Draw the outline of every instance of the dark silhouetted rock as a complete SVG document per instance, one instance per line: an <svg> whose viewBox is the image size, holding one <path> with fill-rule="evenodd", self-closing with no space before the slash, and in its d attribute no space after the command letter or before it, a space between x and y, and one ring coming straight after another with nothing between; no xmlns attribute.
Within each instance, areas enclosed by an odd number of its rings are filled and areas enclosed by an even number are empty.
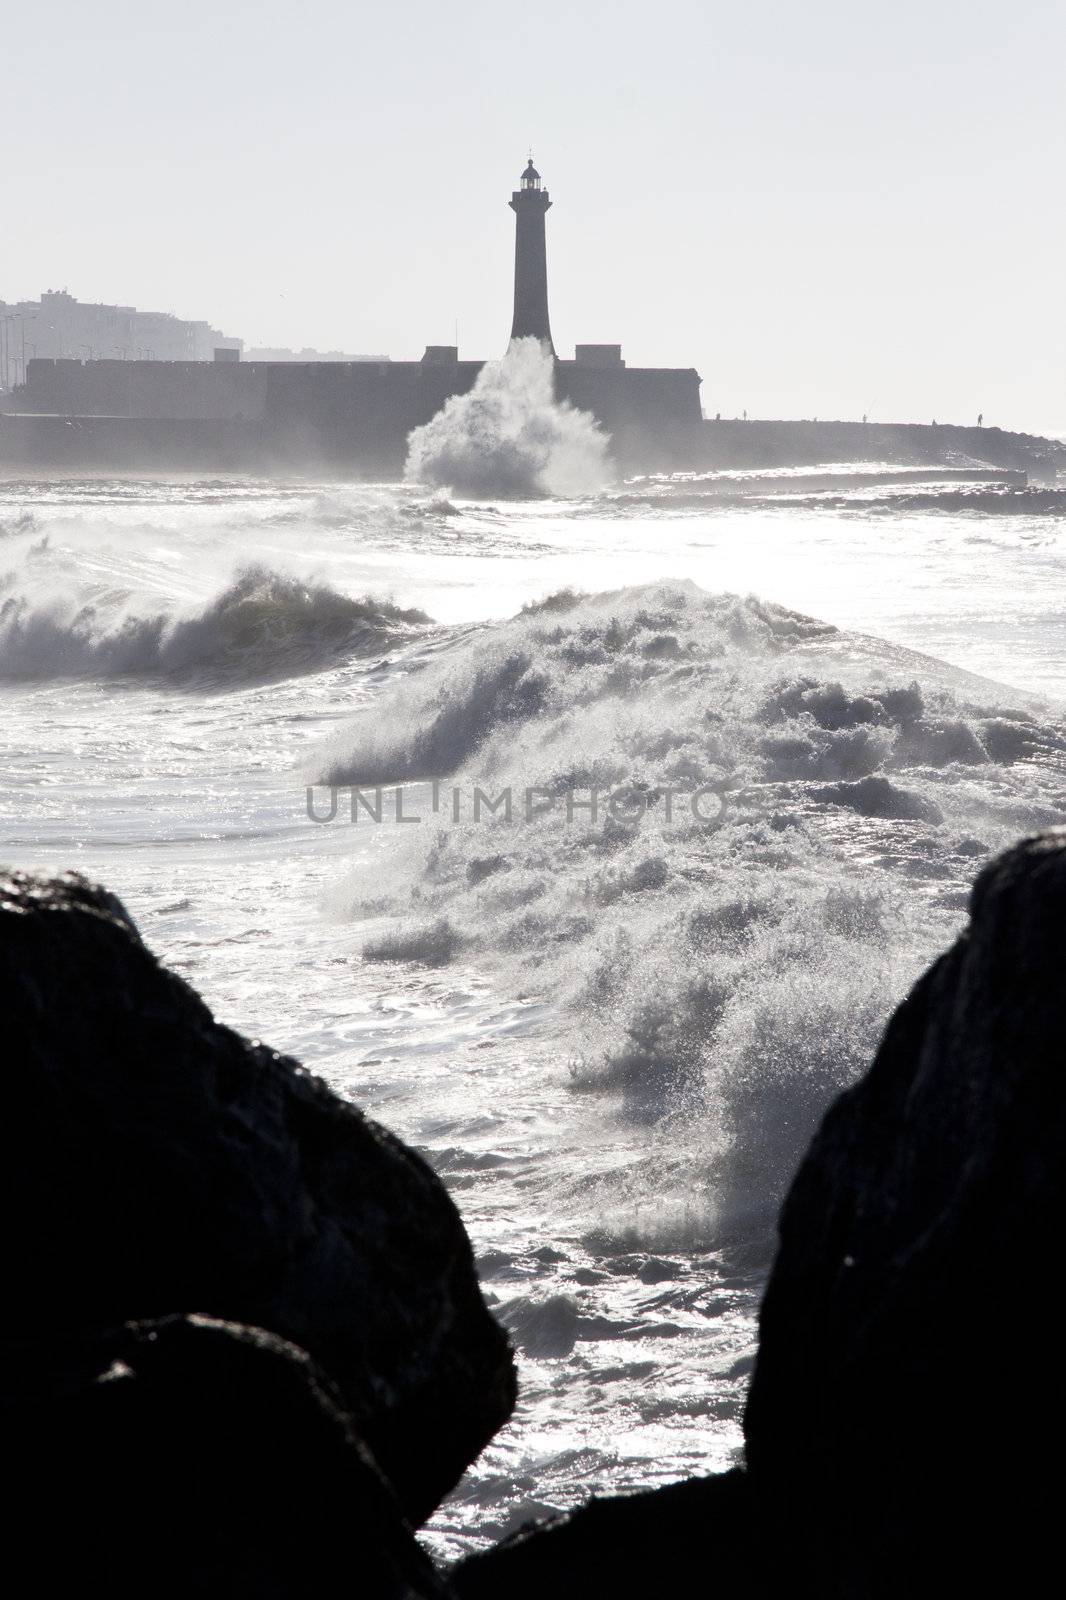
<svg viewBox="0 0 1066 1600"><path fill-rule="evenodd" d="M716 1476L688 1480L652 1491L595 1499L566 1517L526 1528L494 1548L466 1559L449 1574L458 1600L614 1600L655 1600L699 1594L756 1597L760 1593L752 1573L755 1561L748 1489L745 1472L738 1470Z"/></svg>
<svg viewBox="0 0 1066 1600"><path fill-rule="evenodd" d="M1062 1326L1058 1302L1066 1181L1066 831L1026 841L987 867L974 886L969 929L920 981L892 1020L870 1073L832 1107L801 1169L782 1213L780 1248L762 1311L760 1347L746 1419L748 1467L766 1547L779 1556L780 1591L819 1599L1043 1593L1060 1553L1057 1480L1048 1451L1057 1454L1064 1421Z"/></svg>
<svg viewBox="0 0 1066 1600"><path fill-rule="evenodd" d="M20 1592L55 1596L103 1593L124 1600L159 1595L218 1597L227 1600L298 1600L337 1592L381 1600L444 1600L447 1591L403 1520L393 1492L354 1433L335 1389L303 1352L265 1332L201 1318L173 1318L130 1326L82 1343L35 1342L29 1349L1 1345L7 1379L0 1418L9 1472L4 1494L5 1564L28 1575Z"/></svg>
<svg viewBox="0 0 1066 1600"><path fill-rule="evenodd" d="M784 1596L794 1600L913 1600L1042 1595L1054 1581L1060 1544L1058 1448L1066 1416L1058 1274L1066 1207L1066 829L1025 842L984 869L973 890L970 929L928 971L893 1017L871 1071L831 1107L795 1181L782 1215L780 1247L762 1311L759 1353L746 1418L747 1470L645 1494L604 1500L465 1561L451 1575L461 1600L708 1595Z"/></svg>
<svg viewBox="0 0 1066 1600"><path fill-rule="evenodd" d="M483 1304L462 1222L439 1181L423 1161L295 1063L218 1025L189 986L157 964L116 899L74 875L50 881L16 873L0 880L0 1003L5 1049L2 1145L5 1293L21 1337L80 1333L178 1312L199 1312L268 1329L305 1348L336 1382L348 1410L412 1523L423 1520L509 1414L515 1397L513 1365L506 1338Z"/></svg>

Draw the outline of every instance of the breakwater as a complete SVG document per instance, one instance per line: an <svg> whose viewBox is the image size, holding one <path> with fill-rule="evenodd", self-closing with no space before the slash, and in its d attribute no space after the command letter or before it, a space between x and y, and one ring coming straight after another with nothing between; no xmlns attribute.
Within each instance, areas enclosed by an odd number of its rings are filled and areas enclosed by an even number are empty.
<svg viewBox="0 0 1066 1600"><path fill-rule="evenodd" d="M486 363L459 360L453 347L429 347L420 362L275 363L31 360L24 384L0 411L0 466L35 469L242 471L247 473L310 472L355 478L395 478L402 473L409 435L435 417L450 399L471 391ZM985 467L1025 473L1028 481L1049 482L1066 469L1066 443L998 428L934 424L796 420L702 419L696 370L601 365L579 354L578 360L555 362L555 395L592 415L611 437L614 457L621 471L767 469L864 462L965 469Z"/></svg>

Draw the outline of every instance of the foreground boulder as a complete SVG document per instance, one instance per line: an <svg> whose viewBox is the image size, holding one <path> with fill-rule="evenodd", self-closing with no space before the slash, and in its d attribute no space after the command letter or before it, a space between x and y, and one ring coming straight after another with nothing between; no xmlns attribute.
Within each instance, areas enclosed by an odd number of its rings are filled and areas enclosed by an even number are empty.
<svg viewBox="0 0 1066 1600"><path fill-rule="evenodd" d="M1059 1475L1052 1464L1066 1420L1058 1272L1066 1216L1066 830L1026 841L987 867L974 886L969 930L928 971L894 1015L869 1074L834 1103L801 1168L782 1212L779 1249L761 1314L759 1351L746 1417L747 1471L600 1502L465 1561L451 1576L462 1600L606 1594L613 1600L691 1593L820 1600L884 1600L1043 1594L1059 1556Z"/></svg>
<svg viewBox="0 0 1066 1600"><path fill-rule="evenodd" d="M830 1109L782 1211L779 1251L762 1310L759 1353L745 1420L752 1491L792 1591L830 1598L930 1594L1037 1593L1035 1574L1058 1554L1057 1506L1045 1452L1057 1448L1065 1417L1058 1279L1066 1207L1066 831L1027 841L989 865L974 885L969 931L924 976L893 1018L870 1073Z"/></svg>
<svg viewBox="0 0 1066 1600"><path fill-rule="evenodd" d="M753 1580L753 1533L749 1489L745 1474L740 1469L716 1476L688 1480L651 1491L597 1498L573 1513L539 1525L530 1525L499 1545L465 1560L451 1574L454 1592L461 1600L609 1600L631 1596L646 1600L699 1594L756 1597L760 1592Z"/></svg>
<svg viewBox="0 0 1066 1600"><path fill-rule="evenodd" d="M102 1591L117 1597L172 1595L226 1596L228 1600L284 1600L339 1592L385 1600L443 1600L446 1590L403 1520L394 1496L356 1436L335 1390L304 1353L269 1334L195 1316L131 1325L90 1340L1 1347L7 1370L17 1363L20 1381L0 1398L0 1424L9 1467L3 1505L7 1564L26 1573L25 1592L50 1596Z"/></svg>
<svg viewBox="0 0 1066 1600"><path fill-rule="evenodd" d="M395 1490L405 1517L416 1525L427 1516L513 1409L514 1375L508 1341L483 1304L462 1222L439 1181L423 1161L293 1062L218 1025L193 991L152 957L118 900L73 874L51 881L13 873L0 879L0 1008L5 1044L4 1113L0 1143L5 1286L10 1331L27 1340L82 1334L177 1312L198 1312L271 1330L307 1350L335 1381L356 1427Z"/></svg>

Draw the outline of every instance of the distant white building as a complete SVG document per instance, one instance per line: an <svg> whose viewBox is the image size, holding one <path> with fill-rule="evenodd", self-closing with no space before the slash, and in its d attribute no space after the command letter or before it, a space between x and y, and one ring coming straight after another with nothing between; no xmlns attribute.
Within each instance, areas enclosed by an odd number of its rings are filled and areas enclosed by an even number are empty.
<svg viewBox="0 0 1066 1600"><path fill-rule="evenodd" d="M139 311L133 307L80 302L65 290L47 290L38 301L0 302L0 388L8 388L24 379L24 362L36 358L212 361L215 349L241 349L244 341L221 334L205 321L182 320L170 313Z"/></svg>

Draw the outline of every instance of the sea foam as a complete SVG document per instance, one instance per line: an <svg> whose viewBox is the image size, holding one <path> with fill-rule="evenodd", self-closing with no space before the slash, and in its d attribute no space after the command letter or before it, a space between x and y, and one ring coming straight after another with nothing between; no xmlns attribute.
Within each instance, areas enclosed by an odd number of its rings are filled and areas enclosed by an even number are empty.
<svg viewBox="0 0 1066 1600"><path fill-rule="evenodd" d="M195 679L199 685L265 681L319 668L343 656L373 652L413 637L431 622L425 614L373 598L352 599L319 582L307 581L254 564L243 566L212 600L197 611L151 611L121 590L103 589L29 597L8 580L9 595L0 601L0 680L81 677L158 676L177 682Z"/></svg>
<svg viewBox="0 0 1066 1600"><path fill-rule="evenodd" d="M674 583L585 598L567 593L454 644L361 716L311 775L323 781L364 786L435 779L446 802L419 827L392 829L387 869L375 850L373 876L357 875L333 895L348 915L381 917L384 879L392 932L376 933L365 954L374 960L476 960L517 991L551 997L574 1093L611 1095L628 1117L671 1126L671 1155L688 1203L721 1226L771 1212L830 1096L861 1071L894 1004L960 922L966 887L982 857L1026 828L1066 818L1065 729L1053 715L1028 710L927 659L911 657L901 673L898 654L779 606ZM475 785L494 799L511 789L512 816L470 813ZM699 790L721 801L694 812L688 797ZM591 790L617 801L590 815ZM539 795L532 817L523 804L529 787Z"/></svg>

